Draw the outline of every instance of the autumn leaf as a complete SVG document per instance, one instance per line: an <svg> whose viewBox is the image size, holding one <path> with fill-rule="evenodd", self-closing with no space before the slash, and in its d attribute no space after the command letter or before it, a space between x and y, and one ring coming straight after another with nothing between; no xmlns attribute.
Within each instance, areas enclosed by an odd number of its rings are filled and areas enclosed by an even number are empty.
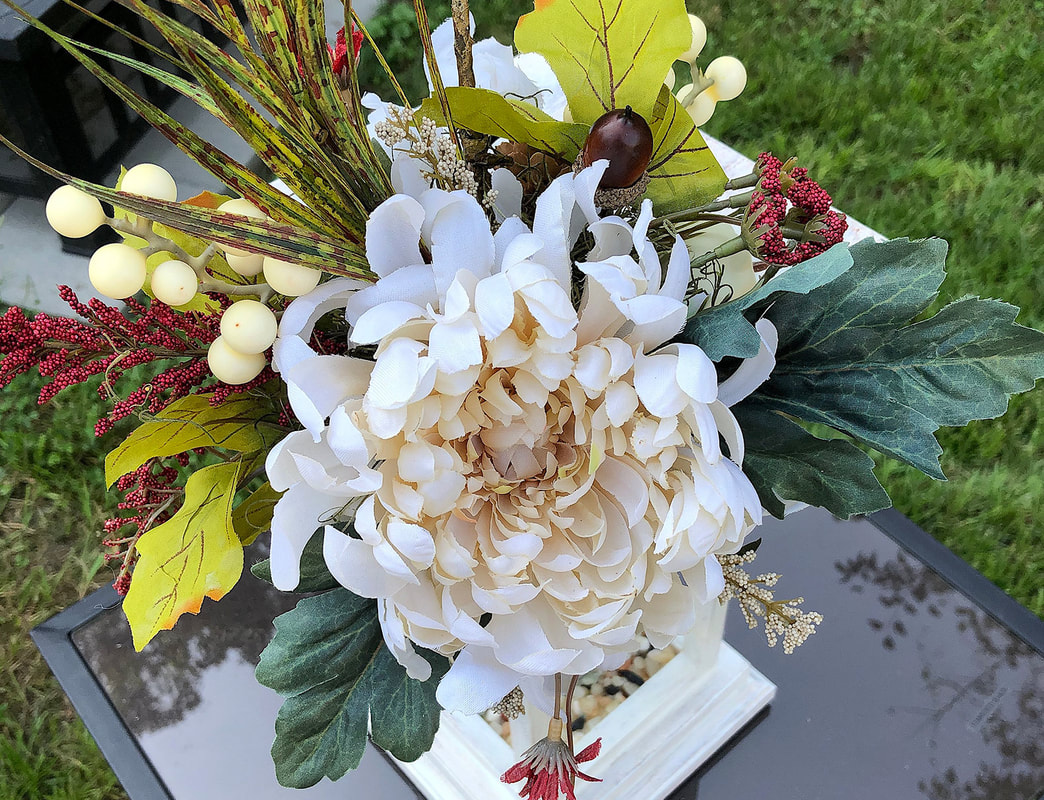
<svg viewBox="0 0 1044 800"><path fill-rule="evenodd" d="M691 45L691 30L683 0L537 0L535 10L520 18L515 31L515 45L520 52L537 52L546 58L562 86L574 122L590 124L607 111L629 105L642 116L650 118L657 101L657 94L672 64Z"/></svg>
<svg viewBox="0 0 1044 800"><path fill-rule="evenodd" d="M171 629L183 613L199 613L204 597L219 601L236 584L243 570L243 549L232 523L232 505L242 464L237 462L219 464L202 468L189 477L183 505L171 519L145 533L136 544L139 557L123 608L131 628L135 649L140 652L159 631Z"/></svg>
<svg viewBox="0 0 1044 800"><path fill-rule="evenodd" d="M726 181L726 176L687 112L667 87L662 85L650 121L654 142L654 151L649 167L650 183L645 195L652 200L656 213L662 215L698 206L720 196Z"/></svg>
<svg viewBox="0 0 1044 800"><path fill-rule="evenodd" d="M120 477L134 471L153 458L163 458L203 447L214 447L240 453L247 453L267 449L276 443L285 431L264 420L270 411L265 404L249 394L232 395L217 407L210 404L210 395L191 395L177 400L158 413L154 419L139 426L116 448L105 457L106 484L111 485Z"/></svg>

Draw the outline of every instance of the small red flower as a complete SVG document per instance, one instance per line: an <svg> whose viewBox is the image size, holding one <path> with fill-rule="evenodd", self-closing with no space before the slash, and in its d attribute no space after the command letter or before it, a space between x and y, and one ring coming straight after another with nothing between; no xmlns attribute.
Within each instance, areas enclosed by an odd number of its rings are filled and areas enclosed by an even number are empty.
<svg viewBox="0 0 1044 800"><path fill-rule="evenodd" d="M347 42L345 28L343 27L337 32L336 46L330 48L331 59L333 63L333 71L335 75L339 75L347 69ZM353 57L355 64L358 64L362 45L364 40L364 34L352 25L351 30Z"/></svg>
<svg viewBox="0 0 1044 800"><path fill-rule="evenodd" d="M535 744L522 755L521 761L510 768L501 777L502 782L510 784L525 780L525 784L519 792L520 797L536 800L558 800L560 792L569 800L576 800L574 786L577 777L590 782L601 782L600 778L590 776L580 771L576 765L590 761L597 757L601 748L601 738L574 756L566 743L550 735Z"/></svg>

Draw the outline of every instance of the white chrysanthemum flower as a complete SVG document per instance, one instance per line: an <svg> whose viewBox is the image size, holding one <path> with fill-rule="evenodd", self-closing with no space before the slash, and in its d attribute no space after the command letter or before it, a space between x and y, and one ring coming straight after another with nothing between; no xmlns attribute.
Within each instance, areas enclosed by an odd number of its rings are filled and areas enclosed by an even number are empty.
<svg viewBox="0 0 1044 800"><path fill-rule="evenodd" d="M724 588L717 553L734 553L763 514L756 492L740 468L743 437L728 407L754 389L773 368L774 329L762 322L763 351L719 387L714 365L698 346L668 342L684 325L690 261L684 243L677 239L665 271L647 233L653 210L647 201L633 226L620 217L599 218L592 198L606 162L580 173L560 177L539 197L532 228L511 216L493 232L479 202L465 193L431 189L393 196L373 212L367 228L367 253L377 284L333 280L291 304L283 319L273 361L288 385L293 409L306 430L291 434L271 453L267 466L272 486L284 492L273 517L272 573L281 589L297 586L300 554L315 529L325 529L324 556L334 578L355 593L377 599L386 643L415 678L431 672L412 645L458 656L437 691L445 708L481 712L518 685L537 693L545 676L618 665L643 634L660 647L693 625L696 604L713 600ZM318 317L344 306L354 345L376 345L375 361L316 354L306 345ZM574 306L571 251L586 228L594 246L575 267L587 276Z"/></svg>

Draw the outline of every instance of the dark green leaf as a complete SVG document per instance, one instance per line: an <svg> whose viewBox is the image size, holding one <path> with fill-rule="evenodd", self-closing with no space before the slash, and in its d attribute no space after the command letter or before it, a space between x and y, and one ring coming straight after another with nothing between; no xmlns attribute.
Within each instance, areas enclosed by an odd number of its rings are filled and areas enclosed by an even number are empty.
<svg viewBox="0 0 1044 800"><path fill-rule="evenodd" d="M769 410L755 400L743 403L733 409L743 431L746 449L742 468L757 490L763 506L777 518L782 518L786 500L802 502L827 509L840 518L877 511L892 505L887 494L874 475L872 459L852 444L841 440L821 440L783 416Z"/></svg>
<svg viewBox="0 0 1044 800"><path fill-rule="evenodd" d="M339 585L327 569L323 553L323 533L321 529L314 534L306 545L302 554L300 565L300 580L298 585L293 591L299 593L323 592L335 588ZM270 559L265 559L250 566L253 576L272 584Z"/></svg>
<svg viewBox="0 0 1044 800"><path fill-rule="evenodd" d="M682 340L699 345L713 361L718 361L727 356L750 358L758 353L762 341L753 325L771 300L782 293L805 294L814 289L829 283L848 270L853 262L847 245L839 244L819 256L798 264L777 276L761 287L740 298L696 314L689 319L681 335Z"/></svg>
<svg viewBox="0 0 1044 800"><path fill-rule="evenodd" d="M780 335L776 369L754 396L765 407L811 423L827 424L938 479L944 479L938 460L941 449L933 433L941 426L961 426L972 420L997 417L1004 412L1010 395L1033 388L1035 379L1044 375L1044 334L1013 323L1019 309L999 301L968 298L950 304L929 320L913 322L932 302L943 277L947 245L942 240L897 240L885 243L865 241L851 248L854 265L839 277L805 295L787 294L777 300L765 315L775 323Z"/></svg>
<svg viewBox="0 0 1044 800"><path fill-rule="evenodd" d="M359 765L366 743L368 726L373 742L401 760L414 761L429 749L439 725L440 708L435 698L436 686L448 667L448 660L421 650L433 667L432 677L423 683L409 678L384 644L374 600L360 598L345 589L339 589L301 600L295 609L275 619L276 636L262 654L256 673L258 681L286 697L276 721L276 739L272 749L278 781L285 786L302 789L316 784L325 776L335 781Z"/></svg>

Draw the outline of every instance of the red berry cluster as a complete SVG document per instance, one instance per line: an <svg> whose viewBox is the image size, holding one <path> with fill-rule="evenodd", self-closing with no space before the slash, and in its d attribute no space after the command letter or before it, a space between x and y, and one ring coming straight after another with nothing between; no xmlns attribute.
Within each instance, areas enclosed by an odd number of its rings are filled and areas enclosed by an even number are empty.
<svg viewBox="0 0 1044 800"><path fill-rule="evenodd" d="M59 295L83 321L41 314L29 319L20 308L12 307L0 318L0 389L10 383L14 378L35 368L41 376L50 379L41 389L38 400L41 405L66 388L102 375L99 396L113 399L113 410L95 424L95 434L100 436L113 428L114 423L140 410L156 413L177 399L213 387L212 403L219 404L232 394L252 390L275 377L269 367L251 383L241 386L215 385L206 358L207 349L219 333L220 313L178 312L154 299L147 307L130 298L124 310L109 306L96 299L83 304L68 286L60 286ZM122 396L116 392L115 385L131 368L152 363L169 363L159 374ZM231 302L222 295L211 296L224 308Z"/></svg>
<svg viewBox="0 0 1044 800"><path fill-rule="evenodd" d="M158 459L151 459L135 471L127 474L116 480L116 490L126 493L117 507L120 511L131 511L129 515L118 515L105 521L103 530L110 536L101 543L116 551L105 555L107 561L121 561L119 572L113 586L122 597L130 588L132 571L137 559L136 545L139 538L151 528L170 519L180 506L179 500L182 492L177 485L179 477L178 466L188 466L190 453L182 453L168 459L166 464ZM132 526L132 532L125 536L117 535L128 526Z"/></svg>
<svg viewBox="0 0 1044 800"><path fill-rule="evenodd" d="M758 190L754 192L746 214L761 241L757 255L769 263L785 266L791 266L809 259L842 241L847 225L846 216L831 210L832 198L819 184L808 178L807 168L789 168L770 153L762 153L757 160L756 169L760 176ZM801 238L789 244L787 234L796 230L802 230Z"/></svg>

